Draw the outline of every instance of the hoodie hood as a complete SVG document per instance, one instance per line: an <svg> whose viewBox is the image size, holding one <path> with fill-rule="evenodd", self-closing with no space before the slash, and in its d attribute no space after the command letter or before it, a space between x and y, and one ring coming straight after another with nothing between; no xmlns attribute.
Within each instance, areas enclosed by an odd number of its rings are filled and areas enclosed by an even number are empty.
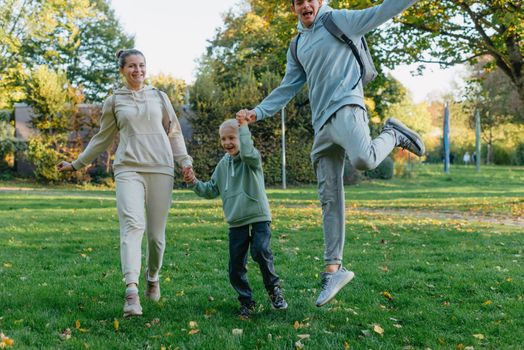
<svg viewBox="0 0 524 350"><path fill-rule="evenodd" d="M299 33L301 33L309 31L314 30L323 14L333 10L331 7L324 3L319 9L316 17L315 18L313 25L309 28L304 26L300 20L298 20L297 28L298 28Z"/></svg>
<svg viewBox="0 0 524 350"><path fill-rule="evenodd" d="M124 86L120 88L115 90L114 94L123 95L125 95L143 93L146 91L150 91L155 89L150 85L145 85L139 90L132 90L130 89L126 86Z"/></svg>
<svg viewBox="0 0 524 350"><path fill-rule="evenodd" d="M152 120L149 112L148 99L148 93L155 91L153 87L149 85L145 85L142 89L138 90L132 90L125 86L116 90L113 94L118 95L131 97L134 103L137 108L139 114L143 114L147 115L148 120Z"/></svg>

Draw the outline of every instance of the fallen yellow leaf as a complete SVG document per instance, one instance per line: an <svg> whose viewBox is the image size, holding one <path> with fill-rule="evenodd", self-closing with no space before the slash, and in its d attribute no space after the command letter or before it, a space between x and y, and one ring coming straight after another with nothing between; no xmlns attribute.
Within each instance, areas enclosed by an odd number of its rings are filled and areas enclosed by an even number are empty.
<svg viewBox="0 0 524 350"><path fill-rule="evenodd" d="M190 335L194 335L200 332L198 329L192 329L187 333Z"/></svg>
<svg viewBox="0 0 524 350"><path fill-rule="evenodd" d="M350 348L349 341L344 341L344 350L349 350Z"/></svg>
<svg viewBox="0 0 524 350"><path fill-rule="evenodd" d="M119 320L115 318L113 324L115 331L118 331L119 329Z"/></svg>
<svg viewBox="0 0 524 350"><path fill-rule="evenodd" d="M295 321L293 326L295 330L298 330L300 326L300 323L297 321Z"/></svg>
<svg viewBox="0 0 524 350"><path fill-rule="evenodd" d="M380 325L376 324L373 327L373 331L381 335L382 337L384 333L384 330Z"/></svg>
<svg viewBox="0 0 524 350"><path fill-rule="evenodd" d="M479 340L481 340L485 339L484 335L482 334L473 334L473 337Z"/></svg>
<svg viewBox="0 0 524 350"><path fill-rule="evenodd" d="M389 300L393 300L393 296L387 291L385 291L382 293L385 298Z"/></svg>
<svg viewBox="0 0 524 350"><path fill-rule="evenodd" d="M80 320L77 319L75 322L75 328L78 329L81 327L81 323Z"/></svg>
<svg viewBox="0 0 524 350"><path fill-rule="evenodd" d="M491 305L492 303L492 301L490 300L485 300L487 301L483 302L483 305Z"/></svg>

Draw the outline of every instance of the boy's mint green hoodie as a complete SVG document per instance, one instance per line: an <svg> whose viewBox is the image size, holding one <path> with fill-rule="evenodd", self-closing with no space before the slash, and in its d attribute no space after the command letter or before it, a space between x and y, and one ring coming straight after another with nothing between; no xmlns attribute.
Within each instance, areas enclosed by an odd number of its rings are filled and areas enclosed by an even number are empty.
<svg viewBox="0 0 524 350"><path fill-rule="evenodd" d="M210 181L206 182L198 181L192 188L197 195L210 199L220 196L226 220L230 227L238 227L257 222L271 221L271 217L268 200L266 196L261 158L260 154L253 144L248 126L240 126L239 133L240 152L236 156L232 156L226 153L216 166Z"/></svg>

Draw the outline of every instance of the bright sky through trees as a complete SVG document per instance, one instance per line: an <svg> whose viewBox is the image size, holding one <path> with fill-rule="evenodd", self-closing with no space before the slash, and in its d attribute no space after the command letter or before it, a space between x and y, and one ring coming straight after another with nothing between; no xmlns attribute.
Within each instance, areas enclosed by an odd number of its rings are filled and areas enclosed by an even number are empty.
<svg viewBox="0 0 524 350"><path fill-rule="evenodd" d="M165 73L192 82L199 57L203 54L207 44L207 40L212 38L216 29L222 25L222 15L237 4L240 0L208 0L194 1L178 0L174 1L156 0L149 0L146 6L143 2L136 0L111 0L117 16L128 33L135 35L137 48L143 51L148 61L149 74ZM393 71L393 75L398 79L412 92L415 102L420 102L433 92L441 93L452 89L454 80L460 81L460 75L461 69L457 68L442 70L431 64L423 76L411 76L410 71L416 70L416 66L401 66Z"/></svg>

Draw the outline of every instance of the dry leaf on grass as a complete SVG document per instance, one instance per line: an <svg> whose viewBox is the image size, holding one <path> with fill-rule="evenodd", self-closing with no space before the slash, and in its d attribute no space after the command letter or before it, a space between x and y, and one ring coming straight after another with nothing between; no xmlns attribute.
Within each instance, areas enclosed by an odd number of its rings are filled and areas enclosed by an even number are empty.
<svg viewBox="0 0 524 350"><path fill-rule="evenodd" d="M238 329L236 328L232 330L232 334L235 336L242 336L243 334L243 329Z"/></svg>
<svg viewBox="0 0 524 350"><path fill-rule="evenodd" d="M393 300L393 298L392 294L387 291L384 291L382 294L385 298L389 300Z"/></svg>
<svg viewBox="0 0 524 350"><path fill-rule="evenodd" d="M14 340L6 336L2 333L0 333L0 348L4 348L8 346L13 346L14 342Z"/></svg>
<svg viewBox="0 0 524 350"><path fill-rule="evenodd" d="M187 333L190 335L194 335L200 332L198 329L192 329Z"/></svg>
<svg viewBox="0 0 524 350"><path fill-rule="evenodd" d="M196 321L190 321L189 324L189 328L194 329L198 327L198 325Z"/></svg>
<svg viewBox="0 0 524 350"><path fill-rule="evenodd" d="M58 336L63 340L69 340L71 337L71 329L67 328Z"/></svg>
<svg viewBox="0 0 524 350"><path fill-rule="evenodd" d="M373 327L373 331L381 335L382 337L384 333L384 330L379 324L375 324Z"/></svg>
<svg viewBox="0 0 524 350"><path fill-rule="evenodd" d="M299 340L300 341L295 342L295 349L299 350L304 348L304 344Z"/></svg>
<svg viewBox="0 0 524 350"><path fill-rule="evenodd" d="M479 340L481 340L485 339L485 336L482 334L473 334L473 337Z"/></svg>
<svg viewBox="0 0 524 350"><path fill-rule="evenodd" d="M113 322L113 326L115 331L118 331L119 329L119 320L115 318Z"/></svg>

